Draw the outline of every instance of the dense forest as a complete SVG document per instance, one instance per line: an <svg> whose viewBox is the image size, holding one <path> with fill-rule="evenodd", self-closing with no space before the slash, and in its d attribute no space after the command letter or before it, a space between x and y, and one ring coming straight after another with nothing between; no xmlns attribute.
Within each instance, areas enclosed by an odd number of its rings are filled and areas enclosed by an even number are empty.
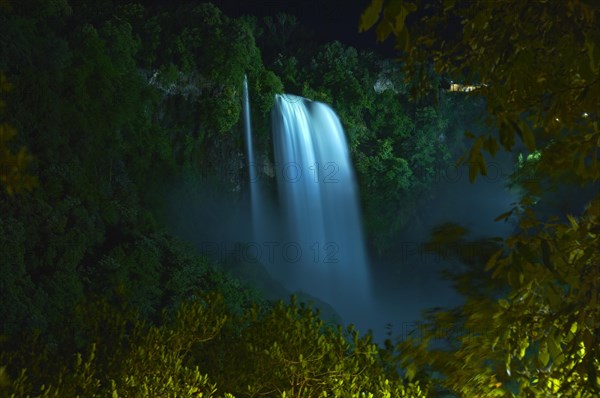
<svg viewBox="0 0 600 398"><path fill-rule="evenodd" d="M125 1L15 0L0 3L0 395L19 397L234 397L354 397L533 396L592 397L600 391L598 268L599 198L577 216L541 217L535 205L553 196L553 187L577 183L588 193L597 181L600 138L596 109L599 92L598 7L574 0L563 5L548 5L544 41L529 43L529 24L509 39L524 55L520 57L486 43L491 53L466 56L461 46L483 47L474 31L480 29L492 37L509 34L501 22L485 25L491 14L501 12L492 5L464 6L445 16L454 22L473 17L473 26L453 35L455 47L435 46L443 31L403 21L417 6L391 1L366 3L361 30L376 25L378 39L395 34L399 49L412 57L393 61L343 43L321 41L291 15L229 17L211 3L151 6ZM447 276L467 299L462 308L429 313L420 341L388 339L385 345L375 345L369 333L322 321L319 310L296 300L276 303L236 278L218 261L204 255L173 227L169 196L173 190L194 200L200 186L217 186L229 200L240 202L249 182L242 135L242 81L248 76L256 144L260 152L261 178L275 190L269 117L275 94L289 92L331 104L342 120L357 173L368 245L378 256L393 253L395 239L409 224L419 201L429 195L439 170L453 163L465 151L472 178L487 171L482 151L517 150L524 152L512 181L523 191L523 199L502 218L514 220L517 233L506 241L468 242L460 226L440 226L425 249L462 259L468 271ZM435 332L458 327L462 330L445 348L427 346ZM448 78L481 85L481 91L466 95L445 90ZM575 38L585 51L583 62L560 32L574 25L584 33ZM425 11L417 16L433 26L445 23ZM554 38L563 63L550 63ZM474 147L464 148L463 131L469 128ZM568 81L561 67L577 72L578 81ZM532 62L541 68L533 83ZM538 49L536 60L527 55L530 48ZM557 87L540 85L555 77ZM522 10L529 19L539 10Z"/></svg>

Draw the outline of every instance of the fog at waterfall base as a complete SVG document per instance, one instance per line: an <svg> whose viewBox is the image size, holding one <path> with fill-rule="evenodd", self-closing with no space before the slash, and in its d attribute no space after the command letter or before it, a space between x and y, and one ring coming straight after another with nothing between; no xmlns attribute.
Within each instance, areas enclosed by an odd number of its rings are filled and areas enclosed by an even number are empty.
<svg viewBox="0 0 600 398"><path fill-rule="evenodd" d="M445 223L461 224L468 229L470 238L506 237L515 226L510 223L493 221L498 215L508 210L518 197L507 188L507 177L513 172L513 160L509 153L489 160L490 173L470 184L467 166L439 169L431 196L422 200L404 230L395 240L393 255L384 258L366 248L361 218L356 180L342 127L334 111L328 105L291 95L277 96L272 113L275 189L268 190L267 177L258 171L263 167L255 160L261 157L253 153L248 155L249 184L241 199L220 190L218 182L202 184L192 196L177 193L173 196L174 224L179 233L194 242L201 253L230 265L233 273L262 290L268 298L286 300L295 293L301 301L310 302L320 309L325 320L355 325L362 333L371 330L380 343L387 335L402 336L414 329L424 310L434 307L450 307L462 303L449 281L440 278L442 269L456 269L459 264L422 249L433 227ZM251 137L251 131L246 130L245 138ZM247 141L246 149L254 147Z"/></svg>

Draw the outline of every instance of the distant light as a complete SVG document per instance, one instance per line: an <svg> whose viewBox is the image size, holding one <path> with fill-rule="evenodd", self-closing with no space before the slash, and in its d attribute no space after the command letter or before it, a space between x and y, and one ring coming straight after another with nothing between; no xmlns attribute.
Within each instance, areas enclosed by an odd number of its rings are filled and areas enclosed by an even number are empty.
<svg viewBox="0 0 600 398"><path fill-rule="evenodd" d="M586 112L583 112L582 116L585 118L586 118L590 115Z"/></svg>
<svg viewBox="0 0 600 398"><path fill-rule="evenodd" d="M560 121L559 118L555 118L555 119L558 123Z"/></svg>

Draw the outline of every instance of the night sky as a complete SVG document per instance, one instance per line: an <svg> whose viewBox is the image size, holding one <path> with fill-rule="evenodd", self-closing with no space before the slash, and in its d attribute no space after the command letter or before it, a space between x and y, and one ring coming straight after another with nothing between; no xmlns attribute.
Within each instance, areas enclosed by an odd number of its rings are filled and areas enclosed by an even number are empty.
<svg viewBox="0 0 600 398"><path fill-rule="evenodd" d="M313 34L316 41L323 43L336 40L359 49L371 50L389 57L395 56L393 39L389 39L383 43L377 43L374 30L358 33L358 27L361 14L369 4L369 0L327 0L323 1L315 0L290 0L284 1L268 0L241 1L237 0L216 0L211 1L228 16L237 17L243 15L253 15L259 17L274 16L280 13L287 13L295 16L300 24L308 28ZM189 1L145 0L144 4L155 5L161 5L179 3L185 3Z"/></svg>

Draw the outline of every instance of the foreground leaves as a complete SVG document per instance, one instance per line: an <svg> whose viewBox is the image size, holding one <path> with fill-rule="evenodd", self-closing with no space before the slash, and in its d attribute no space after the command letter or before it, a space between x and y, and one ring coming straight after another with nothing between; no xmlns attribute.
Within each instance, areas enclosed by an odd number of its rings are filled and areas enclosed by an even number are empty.
<svg viewBox="0 0 600 398"><path fill-rule="evenodd" d="M489 129L483 135L467 134L474 144L458 162L470 165L470 180L487 173L483 151L494 155L499 148L524 151L517 174L513 178L523 195L515 207L498 216L497 220L515 221L515 233L484 259L471 257L478 276L486 275L488 290L477 289L473 281L455 276L467 303L457 309L432 311L423 326L421 336L399 343L400 355L409 370L409 379L421 371L429 372L441 388L464 397L524 396L529 397L594 397L600 394L600 357L599 353L600 307L598 301L600 252L600 199L598 195L600 142L597 106L600 101L600 73L598 54L600 8L596 2L573 0L557 2L479 1L461 2L446 0L437 2L391 0L371 2L361 21L360 29L365 30L377 25L379 41L394 33L408 76L420 76L425 65L433 65L435 72L474 90L450 94L484 98L489 116ZM570 188L576 197L587 193L586 200L592 200L580 215L566 214L557 208L542 217L536 202L551 197L553 188L565 188L579 183L580 191ZM448 243L434 234L433 244L443 244L460 257L462 252L461 236L454 233ZM423 81L416 94L430 89Z"/></svg>
<svg viewBox="0 0 600 398"><path fill-rule="evenodd" d="M272 308L256 307L239 317L229 312L222 297L216 294L204 294L191 301L184 302L172 313L165 312L159 325L147 324L134 313L124 311L100 301L80 307L74 321L81 320L84 327L76 334L90 343L82 352L71 352L68 347L56 347L43 341L39 335L33 335L25 346L0 353L0 362L2 366L0 392L7 397L48 397L71 396L100 397L230 397L234 396L318 397L426 397L427 387L418 383L404 383L397 374L386 369L377 348L368 336L362 337L350 327L345 333L341 328L325 327L314 310L303 305L278 303Z"/></svg>
<svg viewBox="0 0 600 398"><path fill-rule="evenodd" d="M467 95L485 97L489 114L493 116L490 126L499 132L483 147L476 138L471 154L462 161L469 161L472 179L479 174L485 175L485 163L480 154L482 150L493 154L498 143L507 150L514 148L518 136L528 151L544 146L545 158L540 167L557 177L563 174L585 181L600 178L600 168L598 162L600 139L597 106L600 96L600 78L599 55L600 29L598 23L600 9L595 2L575 0L556 2L543 1L528 3L511 0L499 2L473 1L462 3L452 0L436 2L423 2L415 0L373 0L363 15L358 29L367 30L376 26L378 40L383 41L393 34L405 65L408 80L421 76L424 65L432 64L436 73L467 86L476 88ZM427 81L422 81L417 92L422 95L430 88Z"/></svg>
<svg viewBox="0 0 600 398"><path fill-rule="evenodd" d="M498 286L505 286L509 293L496 292L495 297L477 295L470 280L471 291L463 289L468 301L458 310L433 312L422 326L420 336L400 342L399 349L406 365L415 362L418 369L434 371L448 376L439 383L462 396L595 397L600 390L600 357L598 335L600 328L600 306L598 302L598 283L600 276L598 265L600 261L598 228L600 203L598 199L590 204L585 214L576 220L573 216L568 224L535 224L540 230L535 234L522 233L507 239L507 249L496 251L490 256L486 266Z"/></svg>

